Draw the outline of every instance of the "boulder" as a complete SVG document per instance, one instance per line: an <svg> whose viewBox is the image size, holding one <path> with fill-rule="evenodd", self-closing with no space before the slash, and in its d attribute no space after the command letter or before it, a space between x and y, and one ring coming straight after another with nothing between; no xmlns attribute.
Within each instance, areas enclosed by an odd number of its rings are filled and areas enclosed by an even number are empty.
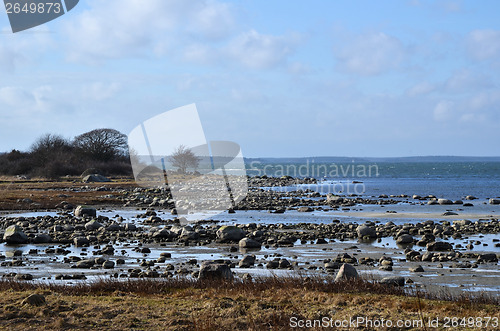
<svg viewBox="0 0 500 331"><path fill-rule="evenodd" d="M427 244L426 247L428 251L452 251L453 249L453 247L451 243L445 242L440 241L438 242L432 242Z"/></svg>
<svg viewBox="0 0 500 331"><path fill-rule="evenodd" d="M3 239L8 244L16 245L19 244L24 244L28 243L29 240L22 230L22 228L17 225L11 225L6 229L4 234Z"/></svg>
<svg viewBox="0 0 500 331"><path fill-rule="evenodd" d="M46 234L38 234L34 237L33 242L33 243L37 243L35 244L42 243L48 243L52 242L52 239L50 235Z"/></svg>
<svg viewBox="0 0 500 331"><path fill-rule="evenodd" d="M220 263L210 262L203 262L200 268L198 278L201 280L211 279L224 280L233 280L233 275L228 265Z"/></svg>
<svg viewBox="0 0 500 331"><path fill-rule="evenodd" d="M245 237L246 234L245 231L240 228L236 226L222 226L222 227L218 229L216 233L217 237L220 242L238 242Z"/></svg>
<svg viewBox="0 0 500 331"><path fill-rule="evenodd" d="M305 206L298 208L298 212L311 212L314 210L310 207Z"/></svg>
<svg viewBox="0 0 500 331"><path fill-rule="evenodd" d="M492 253L483 253L485 254L481 254L478 256L478 260L481 260L485 262L498 262L498 258L497 258L496 254Z"/></svg>
<svg viewBox="0 0 500 331"><path fill-rule="evenodd" d="M422 266L421 265L417 265L419 266L409 268L409 271L414 272L424 272L424 270Z"/></svg>
<svg viewBox="0 0 500 331"><path fill-rule="evenodd" d="M261 247L261 243L253 239L249 238L244 238L239 241L239 246L240 248L255 249L260 249Z"/></svg>
<svg viewBox="0 0 500 331"><path fill-rule="evenodd" d="M102 267L105 269L113 269L115 265L116 264L112 261L105 261L104 263L103 261Z"/></svg>
<svg viewBox="0 0 500 331"><path fill-rule="evenodd" d="M108 178L99 174L92 174L85 176L82 180L82 182L86 183L99 182L110 182L112 181Z"/></svg>
<svg viewBox="0 0 500 331"><path fill-rule="evenodd" d="M495 205L500 205L500 199L491 198L489 201L490 204Z"/></svg>
<svg viewBox="0 0 500 331"><path fill-rule="evenodd" d="M332 193L328 193L327 196L327 203L337 204L341 204L344 200L345 199L339 196L333 195Z"/></svg>
<svg viewBox="0 0 500 331"><path fill-rule="evenodd" d="M81 260L76 263L76 268L81 268L88 269L92 267L94 265L95 261L90 259L85 259L87 260Z"/></svg>
<svg viewBox="0 0 500 331"><path fill-rule="evenodd" d="M340 268L335 278L335 281L337 281L349 279L355 279L359 278L359 276L356 269L351 265L346 263L344 263Z"/></svg>
<svg viewBox="0 0 500 331"><path fill-rule="evenodd" d="M91 220L85 224L85 229L88 231L98 230L100 228L104 226L96 220Z"/></svg>
<svg viewBox="0 0 500 331"><path fill-rule="evenodd" d="M397 244L408 244L413 243L413 236L412 236L408 234L403 234L399 236L396 241Z"/></svg>
<svg viewBox="0 0 500 331"><path fill-rule="evenodd" d="M388 285L397 286L404 286L405 284L405 278L401 276L387 276L389 277L385 277L380 280L380 283Z"/></svg>
<svg viewBox="0 0 500 331"><path fill-rule="evenodd" d="M362 238L365 237L376 238L377 236L377 235L375 227L366 225L367 224L365 224L358 226L356 229L358 236L358 237Z"/></svg>
<svg viewBox="0 0 500 331"><path fill-rule="evenodd" d="M437 202L438 204L443 205L452 205L453 203L454 202L448 199L438 199Z"/></svg>
<svg viewBox="0 0 500 331"><path fill-rule="evenodd" d="M248 268L254 265L256 259L255 255L245 255L239 262L239 267L242 268Z"/></svg>
<svg viewBox="0 0 500 331"><path fill-rule="evenodd" d="M96 217L96 209L92 207L79 205L76 209L75 208L74 215L77 217L81 217L85 216L92 217Z"/></svg>

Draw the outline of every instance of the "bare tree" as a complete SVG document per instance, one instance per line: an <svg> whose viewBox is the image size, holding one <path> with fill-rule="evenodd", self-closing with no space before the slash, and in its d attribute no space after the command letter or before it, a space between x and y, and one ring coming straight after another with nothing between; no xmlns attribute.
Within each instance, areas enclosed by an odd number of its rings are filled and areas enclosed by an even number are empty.
<svg viewBox="0 0 500 331"><path fill-rule="evenodd" d="M196 169L198 166L201 159L194 154L190 149L183 145L178 146L170 156L169 160L174 167L178 168L178 172L185 174L187 169L190 168Z"/></svg>
<svg viewBox="0 0 500 331"><path fill-rule="evenodd" d="M61 157L72 149L70 142L66 139L59 135L51 134L45 134L36 140L32 145L30 149L30 152L37 162L42 163Z"/></svg>
<svg viewBox="0 0 500 331"><path fill-rule="evenodd" d="M116 130L106 128L104 129L96 129L78 136L74 138L73 144L85 155L95 160L102 161L108 161L119 156L126 156L128 148L127 139L126 135Z"/></svg>

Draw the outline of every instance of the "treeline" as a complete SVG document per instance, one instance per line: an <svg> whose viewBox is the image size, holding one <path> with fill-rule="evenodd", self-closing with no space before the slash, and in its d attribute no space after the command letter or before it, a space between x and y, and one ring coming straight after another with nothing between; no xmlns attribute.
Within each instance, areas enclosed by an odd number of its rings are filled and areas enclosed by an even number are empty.
<svg viewBox="0 0 500 331"><path fill-rule="evenodd" d="M131 175L132 171L128 151L127 136L119 131L105 128L93 130L75 137L72 141L56 134L46 134L37 139L32 145L29 150L25 152L14 150L7 153L0 154L0 175L24 175L51 178L56 178L67 175L80 175L85 171L92 168L91 172L97 172L103 175Z"/></svg>

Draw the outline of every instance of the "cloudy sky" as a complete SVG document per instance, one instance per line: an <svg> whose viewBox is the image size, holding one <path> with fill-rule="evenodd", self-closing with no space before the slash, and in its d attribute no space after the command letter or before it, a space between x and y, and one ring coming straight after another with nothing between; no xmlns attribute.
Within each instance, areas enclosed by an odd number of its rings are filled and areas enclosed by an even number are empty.
<svg viewBox="0 0 500 331"><path fill-rule="evenodd" d="M128 133L142 121L171 109L193 103L197 105L207 139L235 141L240 144L245 156L389 156L446 155L499 156L500 150L500 1L408 0L381 1L277 0L80 0L80 4L69 13L43 26L15 34L11 32L5 10L0 13L0 151L27 150L34 139L45 133L58 133L68 138L96 128L109 127Z"/></svg>

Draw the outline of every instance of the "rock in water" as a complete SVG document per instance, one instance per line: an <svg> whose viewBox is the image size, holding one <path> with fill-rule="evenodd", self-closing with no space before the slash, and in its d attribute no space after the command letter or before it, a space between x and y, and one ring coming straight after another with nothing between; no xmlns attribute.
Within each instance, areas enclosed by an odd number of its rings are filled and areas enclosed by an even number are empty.
<svg viewBox="0 0 500 331"><path fill-rule="evenodd" d="M355 279L359 278L359 276L356 270L352 265L345 263L340 267L340 268L336 276L335 281L338 281L346 279Z"/></svg>
<svg viewBox="0 0 500 331"><path fill-rule="evenodd" d="M103 225L95 220L91 220L85 224L85 229L89 231L96 230L97 230L102 227L103 227Z"/></svg>
<svg viewBox="0 0 500 331"><path fill-rule="evenodd" d="M28 243L29 240L22 230L22 228L17 225L11 225L6 229L4 234L3 239L8 244L14 244L12 245L20 244L24 244Z"/></svg>
<svg viewBox="0 0 500 331"><path fill-rule="evenodd" d="M240 228L236 226L223 226L216 231L217 238L218 238L220 242L238 242L245 237L246 233Z"/></svg>
<svg viewBox="0 0 500 331"><path fill-rule="evenodd" d="M412 236L408 234L403 234L399 236L396 241L397 244L408 244L413 242L413 236Z"/></svg>
<svg viewBox="0 0 500 331"><path fill-rule="evenodd" d="M431 242L426 245L427 250L430 251L452 251L453 249L453 245L447 242Z"/></svg>
<svg viewBox="0 0 500 331"><path fill-rule="evenodd" d="M376 232L375 227L369 226L364 224L359 226L358 226L356 230L358 235L358 237L362 238L367 236L368 237L375 238L377 237L377 233Z"/></svg>
<svg viewBox="0 0 500 331"><path fill-rule="evenodd" d="M89 216L90 217L96 217L96 209L92 207L84 206L79 205L76 209L75 208L74 215L77 217Z"/></svg>
<svg viewBox="0 0 500 331"><path fill-rule="evenodd" d="M260 249L261 247L261 243L253 239L249 238L244 238L239 241L239 247L242 248L247 248Z"/></svg>
<svg viewBox="0 0 500 331"><path fill-rule="evenodd" d="M499 205L500 203L500 199L495 199L493 198L489 200L489 203L493 205Z"/></svg>
<svg viewBox="0 0 500 331"><path fill-rule="evenodd" d="M219 263L209 262L205 262L201 265L198 278L201 280L204 279L210 279L229 280L233 280L233 275L228 265Z"/></svg>

